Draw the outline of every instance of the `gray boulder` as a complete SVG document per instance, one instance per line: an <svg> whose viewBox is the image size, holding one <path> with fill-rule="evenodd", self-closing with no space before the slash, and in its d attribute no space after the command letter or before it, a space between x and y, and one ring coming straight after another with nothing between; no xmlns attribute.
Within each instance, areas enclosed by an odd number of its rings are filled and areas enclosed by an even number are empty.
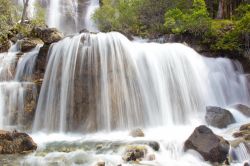
<svg viewBox="0 0 250 166"><path fill-rule="evenodd" d="M197 127L192 134L185 142L184 146L184 150L186 151L190 149L194 150L198 152L203 156L204 160L213 162L217 162L221 163L227 159L227 154L228 156L230 146L228 141L227 141L221 137L214 134L211 129L203 125L198 127Z"/></svg>
<svg viewBox="0 0 250 166"><path fill-rule="evenodd" d="M220 128L224 128L233 123L235 123L235 120L232 114L227 110L219 107L209 106L210 107L206 107L206 114L205 119L208 125L210 125L214 127Z"/></svg>

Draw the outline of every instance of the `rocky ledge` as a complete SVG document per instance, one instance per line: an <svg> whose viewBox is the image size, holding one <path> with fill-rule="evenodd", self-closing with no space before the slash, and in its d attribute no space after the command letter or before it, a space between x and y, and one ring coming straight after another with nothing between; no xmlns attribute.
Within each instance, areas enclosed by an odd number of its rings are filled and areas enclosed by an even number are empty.
<svg viewBox="0 0 250 166"><path fill-rule="evenodd" d="M29 135L25 133L17 132L16 131L12 132L0 130L0 154L18 154L31 152L37 149L37 145Z"/></svg>

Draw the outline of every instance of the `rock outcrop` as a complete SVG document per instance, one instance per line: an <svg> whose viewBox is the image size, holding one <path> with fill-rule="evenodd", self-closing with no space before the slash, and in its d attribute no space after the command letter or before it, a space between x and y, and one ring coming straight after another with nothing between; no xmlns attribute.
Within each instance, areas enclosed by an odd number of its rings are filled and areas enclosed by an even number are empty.
<svg viewBox="0 0 250 166"><path fill-rule="evenodd" d="M9 42L8 40L0 44L0 53L7 52L11 46L10 40Z"/></svg>
<svg viewBox="0 0 250 166"><path fill-rule="evenodd" d="M34 27L32 31L32 34L37 37L41 39L44 43L48 45L53 43L56 42L57 42L63 38L63 34L60 32L55 28L48 28Z"/></svg>
<svg viewBox="0 0 250 166"><path fill-rule="evenodd" d="M206 108L206 114L205 119L208 125L210 125L214 127L220 128L224 128L231 124L235 122L235 120L232 114L227 110L219 107L210 106Z"/></svg>
<svg viewBox="0 0 250 166"><path fill-rule="evenodd" d="M200 153L206 161L217 162L221 163L227 159L227 157L229 150L229 142L225 140L221 137L214 134L211 129L203 125L198 127L197 127L192 134L185 142L184 146L184 150L186 151L190 149L194 150Z"/></svg>
<svg viewBox="0 0 250 166"><path fill-rule="evenodd" d="M11 154L24 153L33 151L37 149L37 145L29 135L25 133L14 132L2 131L0 129L0 154Z"/></svg>
<svg viewBox="0 0 250 166"><path fill-rule="evenodd" d="M20 41L20 50L23 52L27 52L34 48L39 44L43 44L42 40L41 40L37 38L24 38L24 39Z"/></svg>

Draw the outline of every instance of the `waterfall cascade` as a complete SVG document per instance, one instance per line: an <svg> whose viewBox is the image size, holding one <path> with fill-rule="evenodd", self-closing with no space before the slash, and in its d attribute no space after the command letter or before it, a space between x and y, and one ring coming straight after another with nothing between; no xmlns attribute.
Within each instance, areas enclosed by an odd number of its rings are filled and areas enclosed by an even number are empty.
<svg viewBox="0 0 250 166"><path fill-rule="evenodd" d="M0 111L0 127L5 129L12 128L25 129L30 126L25 125L31 125L33 121L29 122L26 121L25 117L30 116L31 118L33 113L34 115L34 110L32 110L32 104L34 105L36 101L37 95L36 85L30 81L32 75L35 62L40 46L38 46L28 53L24 53L23 55L19 55L18 43L11 47L8 53L4 53L0 54L0 104L1 102Z"/></svg>
<svg viewBox="0 0 250 166"><path fill-rule="evenodd" d="M240 103L246 105L250 105L249 81L244 73L240 63L224 58L207 58L200 55L191 48L182 44L172 43L161 44L157 43L142 43L129 41L125 36L116 32L109 33L84 33L69 37L51 45L48 55L44 59L48 58L46 69L41 89L39 89L33 79L35 66L40 56L38 46L29 52L20 54L18 44L13 45L7 53L0 53L0 129L9 130L15 129L27 131L29 127L33 127L32 136L38 144L37 151L23 158L8 156L13 164L26 166L49 165L81 165L85 166L97 165L95 161L104 160L106 165L110 166L119 165L132 165L124 162L121 157L124 153L124 147L134 141L136 145L142 141L158 141L160 146L160 151L154 153L155 160L149 161L141 161L140 164L157 166L174 165L184 165L188 166L199 165L206 166L211 164L206 162L196 152L183 152L183 143L197 125L205 124L204 117L206 106L213 106L226 107L236 119L236 123L222 130L211 127L215 133L229 140L233 139L231 135L233 131L241 125L249 122L249 118L229 106ZM30 0L29 15L34 16L34 5L37 1L47 5L47 22L50 27L55 27L67 34L75 33L85 28L91 31L99 31L90 19L93 12L99 5L98 0ZM235 165L249 159L249 150L247 144L241 143L230 151L236 154L236 159L230 164ZM139 127L147 134L144 138L133 138L128 135L128 130ZM6 158L0 155L0 165L5 165ZM149 153L153 150L149 148Z"/></svg>
<svg viewBox="0 0 250 166"><path fill-rule="evenodd" d="M240 65L229 60L221 58L217 59L202 57L189 47L179 44L134 43L127 40L123 35L113 32L106 34L102 33L94 34L83 34L73 37L69 37L55 44L51 49L50 56L39 100L38 105L34 128L35 131L43 129L47 131L74 131L78 130L87 132L92 131L126 129L137 127L144 127L161 126L190 123L195 116L204 113L205 107L209 105L226 106L237 103L249 104L249 92L247 88L246 79Z"/></svg>

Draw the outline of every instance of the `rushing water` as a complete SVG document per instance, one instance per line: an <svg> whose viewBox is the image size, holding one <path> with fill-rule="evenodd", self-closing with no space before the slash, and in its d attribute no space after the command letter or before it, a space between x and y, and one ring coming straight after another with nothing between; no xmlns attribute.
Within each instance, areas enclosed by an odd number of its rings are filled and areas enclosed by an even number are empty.
<svg viewBox="0 0 250 166"><path fill-rule="evenodd" d="M123 35L113 32L106 34L102 33L96 34L82 34L71 38L67 38L54 45L51 52L38 104L37 112L35 121L34 130L59 131L63 132L68 131L77 130L85 132L106 130L127 129L134 127L142 127L165 126L179 124L188 124L190 121L190 117L203 115L206 105L226 106L238 103L249 104L249 95L246 83L246 79L243 74L240 65L227 59L211 59L202 57L190 48L181 44L134 43L129 41Z"/></svg>
<svg viewBox="0 0 250 166"><path fill-rule="evenodd" d="M87 29L91 31L98 31L98 30L92 19L92 15L94 12L99 6L99 1L97 0L50 0L48 9L47 13L48 17L47 24L48 22L49 27L55 27L67 34L75 33L83 29Z"/></svg>
<svg viewBox="0 0 250 166"><path fill-rule="evenodd" d="M183 143L198 125L205 124L204 117L206 106L210 105L223 107L228 109L236 119L236 123L231 125L224 129L211 128L215 133L222 136L228 140L233 140L232 133L238 129L240 125L247 123L250 119L229 106L240 103L250 105L249 91L246 77L239 62L223 58L204 58L191 48L181 44L164 44L131 42L120 33L112 32L110 33L86 33L67 38L52 45L49 52L49 58L39 99L31 135L38 144L38 150L30 155L22 156L0 156L0 165L8 164L28 166L48 165L55 166L82 165L86 166L95 165L99 161L104 161L107 166L124 165L137 165L123 162L122 157L128 144L143 144L150 141L156 141L160 143L160 152L155 152L148 146L149 154L155 154L155 160L149 161L147 155L140 165L166 166L192 165L211 165L204 161L200 155L193 151L183 152ZM31 99L37 99L37 91L36 86L32 81L33 72L40 46L27 53L19 54L18 44L12 46L8 53L0 53L0 129L11 129L16 128L24 130L29 126L24 126L25 116L25 108L27 104L27 93ZM100 6L97 0L48 0L47 22L50 27L55 27L68 34L73 33L85 28L91 31L99 31L91 19L92 12ZM242 143L238 147L230 149L230 153L234 156L232 165L237 165L249 159L250 150ZM139 127L144 128L145 138L133 138L128 135L129 130ZM34 16L34 4L39 1L32 0L29 10L30 15Z"/></svg>
<svg viewBox="0 0 250 166"><path fill-rule="evenodd" d="M38 46L31 51L22 55L18 54L19 50L18 47L18 43L11 47L8 53L4 53L0 54L0 104L1 102L0 111L0 129L11 129L16 128L20 129L24 129L28 126L24 126L25 120L25 113L24 109L27 104L27 97L36 99L37 93L36 89L36 85L32 82L30 82L33 71L34 66L36 57L41 46Z"/></svg>

